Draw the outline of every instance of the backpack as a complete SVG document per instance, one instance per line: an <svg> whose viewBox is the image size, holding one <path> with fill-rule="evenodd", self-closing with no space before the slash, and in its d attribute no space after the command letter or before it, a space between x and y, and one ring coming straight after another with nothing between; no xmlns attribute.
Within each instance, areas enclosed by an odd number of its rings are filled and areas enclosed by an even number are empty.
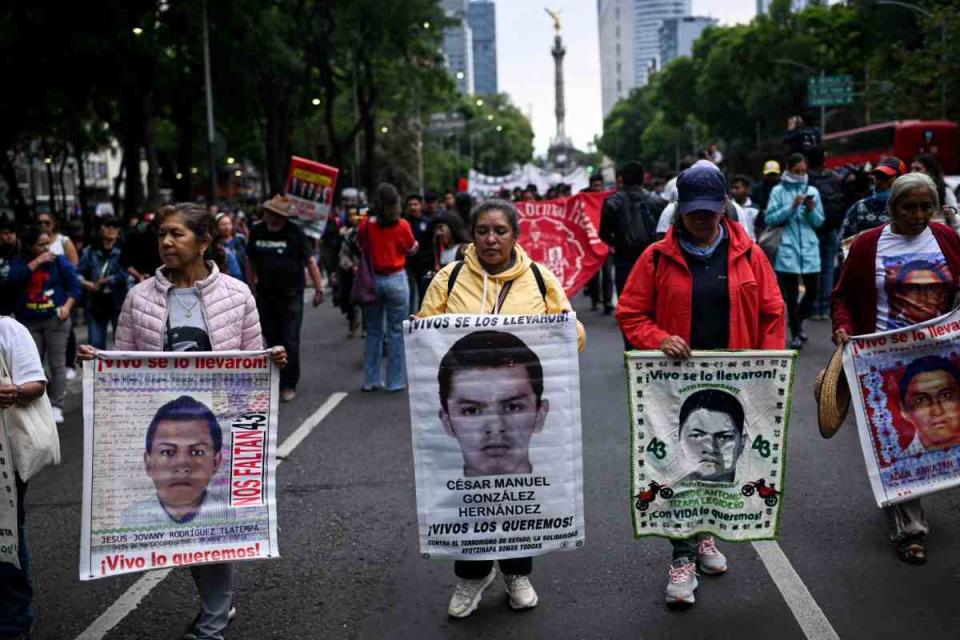
<svg viewBox="0 0 960 640"><path fill-rule="evenodd" d="M641 190L624 190L618 193L620 199L627 198L625 203L620 202L616 203L627 210L620 213L623 246L629 250L640 252L656 240L656 229L660 213L666 204L658 206L649 194Z"/></svg>
<svg viewBox="0 0 960 640"><path fill-rule="evenodd" d="M542 300L546 303L546 284L538 266L536 262L531 261L531 269L535 278ZM451 292L460 272L464 265L463 260L458 260L455 264L449 276L447 286L447 296L449 297Z"/></svg>
<svg viewBox="0 0 960 640"><path fill-rule="evenodd" d="M825 171L821 173L809 172L809 184L819 191L825 218L823 230L835 230L841 228L846 212L844 205L844 200L839 181L831 171Z"/></svg>

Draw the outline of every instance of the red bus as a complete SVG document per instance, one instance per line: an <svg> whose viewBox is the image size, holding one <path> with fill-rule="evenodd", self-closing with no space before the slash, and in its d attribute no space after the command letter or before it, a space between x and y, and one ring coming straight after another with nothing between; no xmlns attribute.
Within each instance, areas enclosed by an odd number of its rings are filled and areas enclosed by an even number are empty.
<svg viewBox="0 0 960 640"><path fill-rule="evenodd" d="M876 163L882 156L891 155L898 157L909 167L912 160L921 153L932 153L937 155L946 175L956 174L958 170L958 123L946 120L901 120L823 135L823 147L826 154L825 165L832 169L848 164Z"/></svg>

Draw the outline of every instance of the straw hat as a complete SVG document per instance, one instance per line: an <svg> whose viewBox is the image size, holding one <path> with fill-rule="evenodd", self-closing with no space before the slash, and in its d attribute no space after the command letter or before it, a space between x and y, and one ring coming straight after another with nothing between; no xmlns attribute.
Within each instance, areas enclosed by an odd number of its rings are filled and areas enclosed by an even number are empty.
<svg viewBox="0 0 960 640"><path fill-rule="evenodd" d="M851 399L849 388L843 370L842 356L843 348L841 344L834 351L826 368L820 371L815 378L814 393L818 406L818 422L821 435L825 438L831 438L841 426L849 410Z"/></svg>
<svg viewBox="0 0 960 640"><path fill-rule="evenodd" d="M262 205L262 208L284 217L289 217L291 214L290 210L291 202L285 195L276 195Z"/></svg>

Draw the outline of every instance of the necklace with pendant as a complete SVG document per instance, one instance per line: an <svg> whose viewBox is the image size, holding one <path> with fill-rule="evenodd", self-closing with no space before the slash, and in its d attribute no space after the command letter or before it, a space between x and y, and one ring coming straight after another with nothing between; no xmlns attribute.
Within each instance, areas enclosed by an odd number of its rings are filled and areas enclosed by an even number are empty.
<svg viewBox="0 0 960 640"><path fill-rule="evenodd" d="M193 309L199 304L199 301L194 302L194 304L188 307L183 302L180 297L174 289L174 296L179 304L184 309L186 317L191 318Z"/></svg>

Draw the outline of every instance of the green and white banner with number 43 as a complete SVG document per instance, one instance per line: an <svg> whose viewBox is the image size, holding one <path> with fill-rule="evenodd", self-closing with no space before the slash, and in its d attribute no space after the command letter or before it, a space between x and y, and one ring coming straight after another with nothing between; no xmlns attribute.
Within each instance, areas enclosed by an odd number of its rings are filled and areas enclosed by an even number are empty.
<svg viewBox="0 0 960 640"><path fill-rule="evenodd" d="M682 361L669 360L659 351L633 351L626 354L631 430L631 505L635 536L659 536L678 539L705 532L730 542L777 538L784 495L784 468L795 359L795 351L695 351L692 358Z"/></svg>

